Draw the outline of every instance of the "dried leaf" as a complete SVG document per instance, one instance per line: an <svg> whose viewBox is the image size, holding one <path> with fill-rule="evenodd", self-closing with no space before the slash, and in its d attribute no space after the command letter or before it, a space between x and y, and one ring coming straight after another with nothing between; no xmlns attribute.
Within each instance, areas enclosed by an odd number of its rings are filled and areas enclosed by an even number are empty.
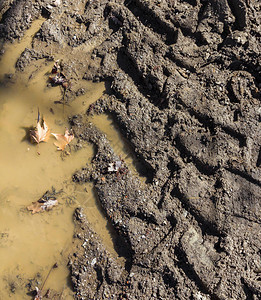
<svg viewBox="0 0 261 300"><path fill-rule="evenodd" d="M35 129L30 131L30 136L32 140L32 142L35 142L39 144L41 142L45 142L49 139L50 135L50 131L48 126L44 119L40 120L40 116L38 111L38 120L37 125Z"/></svg>
<svg viewBox="0 0 261 300"><path fill-rule="evenodd" d="M66 130L64 135L60 134L58 134L52 133L52 134L56 139L57 141L54 143L56 147L57 145L57 150L59 150L63 151L68 144L74 139L74 135L67 130Z"/></svg>
<svg viewBox="0 0 261 300"><path fill-rule="evenodd" d="M31 203L33 204L27 207L27 209L33 212L31 213L33 214L40 212L47 211L48 211L52 209L53 207L58 205L58 202L59 201L50 199L44 202L41 200L34 202Z"/></svg>

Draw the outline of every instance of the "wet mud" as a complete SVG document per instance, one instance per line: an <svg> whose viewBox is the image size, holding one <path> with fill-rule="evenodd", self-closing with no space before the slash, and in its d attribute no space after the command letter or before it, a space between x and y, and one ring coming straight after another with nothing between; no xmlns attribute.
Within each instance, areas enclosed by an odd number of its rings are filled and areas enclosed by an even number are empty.
<svg viewBox="0 0 261 300"><path fill-rule="evenodd" d="M88 216L88 208L77 208L74 214L75 231L72 251L68 259L75 299L260 299L261 239L260 233L261 157L261 107L260 103L261 73L261 29L260 1L234 0L189 1L147 0L114 1L58 0L24 1L3 1L0 7L1 20L0 29L1 45L21 39L33 20L45 19L29 45L17 59L15 67L16 74L25 73L41 60L52 63L58 59L62 60L63 70L71 84L66 93L64 100L68 105L82 96L84 81L105 82L106 93L82 112L72 114L69 121L79 145L87 142L92 144L95 152L91 163L74 173L70 181L80 188L93 184L98 204L104 216L113 241L113 250L106 244ZM110 116L124 138L118 143L110 135L106 115ZM7 73L0 83L5 86L14 76ZM116 145L123 142L128 151ZM91 120L98 116L97 122Z"/></svg>

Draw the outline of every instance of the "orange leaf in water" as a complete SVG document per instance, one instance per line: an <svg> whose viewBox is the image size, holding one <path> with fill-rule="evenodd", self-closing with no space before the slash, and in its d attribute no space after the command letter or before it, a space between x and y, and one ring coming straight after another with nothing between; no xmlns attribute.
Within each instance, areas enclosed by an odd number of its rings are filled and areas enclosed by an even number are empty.
<svg viewBox="0 0 261 300"><path fill-rule="evenodd" d="M48 200L44 202L40 201L32 202L32 205L28 206L27 209L33 212L31 213L33 214L40 212L47 211L48 211L53 208L53 207L58 205L58 201L56 200Z"/></svg>
<svg viewBox="0 0 261 300"><path fill-rule="evenodd" d="M32 142L35 142L39 144L41 142L45 142L49 139L50 133L50 132L49 128L44 119L40 120L40 115L38 111L38 120L37 125L35 129L30 131L30 136L32 140Z"/></svg>
<svg viewBox="0 0 261 300"><path fill-rule="evenodd" d="M52 134L56 139L57 140L54 144L57 146L57 150L59 150L63 151L68 144L74 139L74 135L67 130L66 130L64 135L60 134L58 134L52 133Z"/></svg>

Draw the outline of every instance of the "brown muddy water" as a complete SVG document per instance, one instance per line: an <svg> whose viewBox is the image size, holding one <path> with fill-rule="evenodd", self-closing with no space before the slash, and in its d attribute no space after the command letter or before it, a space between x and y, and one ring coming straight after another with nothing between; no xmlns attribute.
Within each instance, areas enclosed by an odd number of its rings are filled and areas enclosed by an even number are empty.
<svg viewBox="0 0 261 300"><path fill-rule="evenodd" d="M91 163L94 153L93 146L85 143L81 149L75 148L76 140L71 141L70 155L62 155L52 143L56 140L52 137L47 143L33 144L29 141L28 136L29 129L35 126L37 121L38 108L52 132L62 134L69 125L67 121L69 116L83 112L105 92L105 83L93 83L85 81L80 81L80 86L85 88L86 93L78 97L68 106L54 103L62 99L63 93L61 87L48 87L47 83L53 63L42 60L36 61L20 73L15 70L15 63L26 47L30 48L34 35L40 28L45 19L40 19L33 22L32 26L25 34L21 41L5 46L5 52L0 61L0 82L4 82L5 74L12 74L11 82L2 85L0 89L0 226L0 299L32 299L25 285L32 279L38 278L38 282L33 282L40 288L51 267L57 262L59 267L53 270L45 285L45 289L52 289L59 293L63 292L63 299L73 299L73 293L70 287L69 271L66 267L68 256L71 251L74 227L73 220L73 213L76 207L80 206L84 208L87 217L95 232L99 234L108 250L117 258L109 225L101 210L91 183L83 184L76 184L70 180L75 171ZM90 121L106 134L116 154L123 158L133 174L138 176L143 184L146 178L140 175L136 169L136 159L111 118L106 115L90 117ZM49 211L32 215L26 207L41 198L46 191L53 189L61 193L57 194L58 205Z"/></svg>
<svg viewBox="0 0 261 300"><path fill-rule="evenodd" d="M53 108L54 114L50 113L49 109L53 94L53 90L40 92L35 82L25 87L16 83L15 91L5 90L0 91L1 106L0 113L0 179L0 258L1 262L0 289L2 294L9 286L16 277L31 278L38 272L44 275L52 264L57 261L60 266L55 272L55 280L50 280L50 287L58 291L62 289L67 280L68 272L66 268L66 259L72 240L74 226L72 220L72 215L75 207L83 204L86 208L90 207L95 209L95 216L102 228L106 227L106 222L96 207L92 187L88 186L84 189L71 183L70 178L75 171L91 161L93 154L93 149L91 145L83 145L82 150L74 151L72 142L71 155L62 157L61 152L57 151L52 139L47 143L42 143L38 145L33 145L25 138L27 129L36 123L36 119L38 107L45 116L47 122L53 132L62 133L68 125L64 118L63 107ZM30 203L39 199L47 190L51 190L53 186L58 191L64 191L58 196L59 206L50 211L36 215L32 215L25 209ZM102 93L103 85L94 85L85 96L90 100L97 100L97 89ZM70 108L72 113L81 112L82 105L80 102ZM17 299L25 299L15 291ZM68 108L65 108L65 115L69 116ZM0 299L7 299L4 295L0 294ZM55 88L58 98L59 90Z"/></svg>
<svg viewBox="0 0 261 300"><path fill-rule="evenodd" d="M3 79L5 73L13 73L13 83L1 88L0 93L0 234L0 299L31 299L25 286L28 282L39 274L39 288L54 262L58 262L58 268L53 270L44 287L59 292L63 291L64 299L73 299L73 294L68 283L69 272L66 266L68 255L71 249L74 226L72 218L74 210L77 206L83 206L94 228L101 236L108 248L113 252L113 243L109 232L106 226L107 222L97 207L92 185L79 186L71 182L71 176L78 169L91 162L93 155L93 148L90 144L83 145L82 149L76 151L74 147L75 141L72 142L70 155L62 155L53 144L54 139L50 138L49 143L31 144L27 137L28 129L35 126L39 107L40 112L44 117L52 132L63 133L68 124L68 116L83 112L104 93L105 88L103 83L97 83L83 82L86 94L78 98L69 106L55 105L54 101L62 99L62 92L60 87L47 87L48 74L52 67L52 63L40 60L30 67L23 73L15 73L15 63L25 47L29 47L34 33L39 30L43 20L36 20L20 42L5 46L5 53L0 62L0 78ZM36 201L48 190L62 191L57 197L59 205L50 211L33 215L25 208Z"/></svg>

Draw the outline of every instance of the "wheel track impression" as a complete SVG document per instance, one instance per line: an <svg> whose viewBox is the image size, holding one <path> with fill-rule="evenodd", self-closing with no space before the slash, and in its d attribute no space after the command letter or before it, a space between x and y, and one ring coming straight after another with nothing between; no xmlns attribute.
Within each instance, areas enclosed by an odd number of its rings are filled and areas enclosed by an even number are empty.
<svg viewBox="0 0 261 300"><path fill-rule="evenodd" d="M90 232L84 235L91 240L84 252L75 253L75 267L72 273L78 299L104 299L108 297L147 299L246 299L259 296L258 281L254 271L260 269L259 255L260 215L261 173L260 164L260 101L258 59L261 53L255 42L258 36L257 25L259 21L252 12L256 10L257 5L242 0L206 1L191 0L183 1L120 1L88 1L82 14L83 1L77 13L71 1L64 0L66 11L62 20L73 20L70 29L80 20L84 20L87 29L81 33L86 37L99 40L99 36L104 37L88 55L92 58L80 68L86 68L84 78L96 80L109 79L111 83L107 94L92 106L93 112L111 112L138 158L145 164L150 180L142 188L139 180L129 172L120 178L114 174L105 172L112 161L118 159L105 137L87 124L85 117L76 116L72 121L75 131L80 139L93 142L97 147L91 176L97 190L103 209L118 233L126 242L125 247L129 254L126 265L119 267L116 262L112 263L110 254L105 251L95 252L101 246L94 242ZM68 47L74 47L74 38L59 21L59 7L53 7L48 25L54 19L63 41L69 41ZM46 53L50 46L54 47L60 43L46 38ZM15 37L15 26L9 29L8 37ZM43 27L41 33L48 37L48 28ZM40 37L34 41L33 48L40 42ZM7 24L1 24L1 28L8 30ZM84 44L84 40L79 39L77 45ZM92 266L96 253L98 258ZM31 9L29 5L23 12ZM27 28L25 22L21 28Z"/></svg>

